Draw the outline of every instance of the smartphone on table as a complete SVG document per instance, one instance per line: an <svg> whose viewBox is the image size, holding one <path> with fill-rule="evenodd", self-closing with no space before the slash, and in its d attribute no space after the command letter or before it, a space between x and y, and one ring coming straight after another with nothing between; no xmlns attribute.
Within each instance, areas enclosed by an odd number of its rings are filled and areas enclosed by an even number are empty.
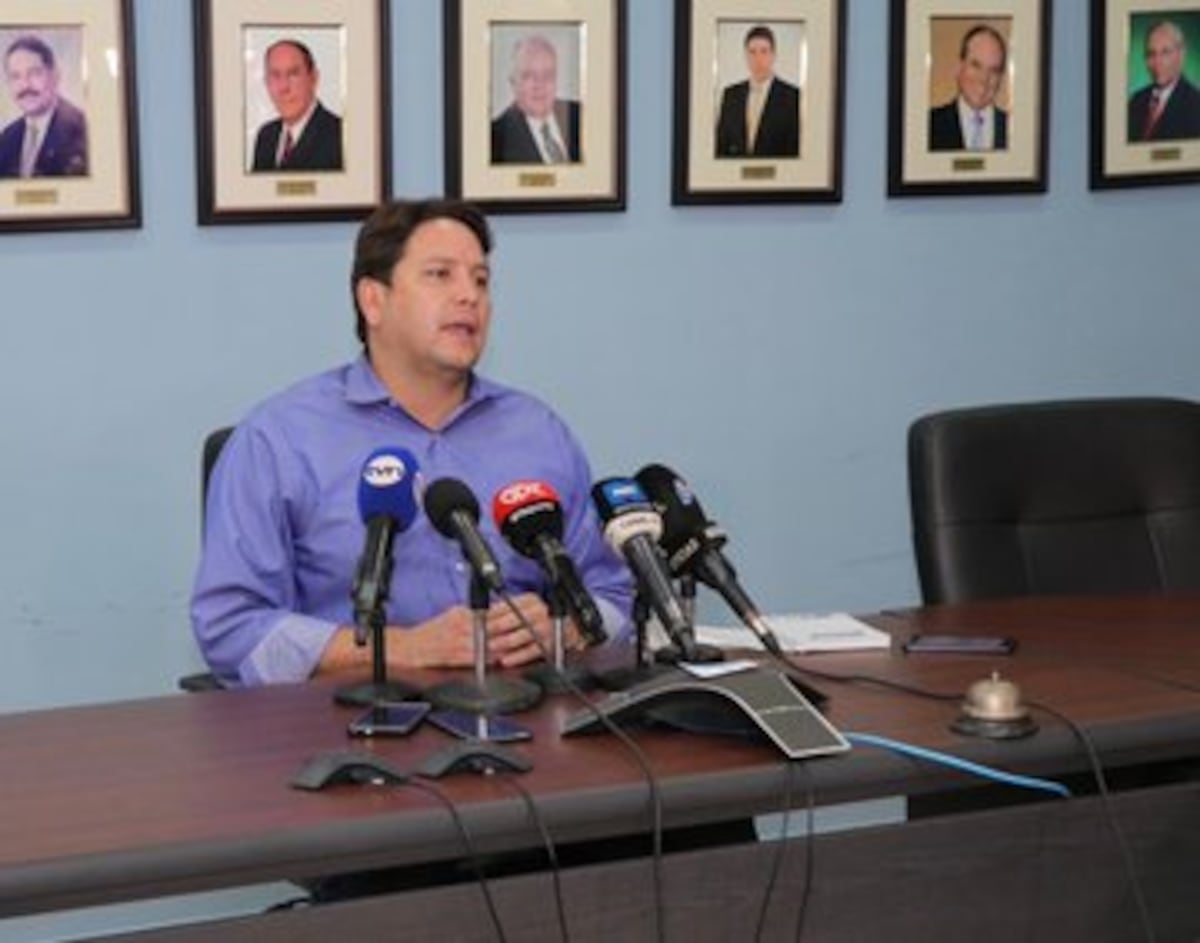
<svg viewBox="0 0 1200 943"><path fill-rule="evenodd" d="M403 736L413 732L431 710L431 705L425 702L413 701L411 702L386 702L374 705L350 722L348 729L349 735L359 737L386 736Z"/></svg>

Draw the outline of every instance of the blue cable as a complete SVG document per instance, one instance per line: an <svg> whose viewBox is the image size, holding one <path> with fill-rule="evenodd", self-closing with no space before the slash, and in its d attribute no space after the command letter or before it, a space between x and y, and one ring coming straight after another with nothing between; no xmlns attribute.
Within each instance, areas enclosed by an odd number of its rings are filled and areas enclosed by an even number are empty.
<svg viewBox="0 0 1200 943"><path fill-rule="evenodd" d="M965 772L1013 786L1049 792L1062 797L1071 797L1070 790L1063 784L1049 780L1013 774L956 757L952 755L872 734L843 732L844 738L852 744L878 747L950 767Z"/></svg>

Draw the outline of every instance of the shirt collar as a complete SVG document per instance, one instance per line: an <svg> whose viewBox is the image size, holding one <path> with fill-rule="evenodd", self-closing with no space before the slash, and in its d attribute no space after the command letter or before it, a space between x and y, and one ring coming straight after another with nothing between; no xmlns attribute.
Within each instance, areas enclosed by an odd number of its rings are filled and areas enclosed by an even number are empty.
<svg viewBox="0 0 1200 943"><path fill-rule="evenodd" d="M25 116L25 120L27 127L36 128L39 133L44 133L55 115L57 108L57 102L53 107L40 115L36 116Z"/></svg>
<svg viewBox="0 0 1200 943"><path fill-rule="evenodd" d="M302 135L306 127L316 110L319 103L317 99L315 98L304 114L293 124L282 122L284 131L292 133L293 143L297 142Z"/></svg>
<svg viewBox="0 0 1200 943"><path fill-rule="evenodd" d="M393 402L391 395L373 370L367 357L364 353L348 366L345 381L345 397L347 402L358 405L368 405ZM443 428L450 425L467 412L485 402L500 396L506 391L503 386L473 372L465 401L448 418Z"/></svg>
<svg viewBox="0 0 1200 943"><path fill-rule="evenodd" d="M964 121L977 113L982 116L985 122L992 120L995 110L994 102L987 105L980 109L976 109L967 102L965 98L959 96L958 100L960 116Z"/></svg>

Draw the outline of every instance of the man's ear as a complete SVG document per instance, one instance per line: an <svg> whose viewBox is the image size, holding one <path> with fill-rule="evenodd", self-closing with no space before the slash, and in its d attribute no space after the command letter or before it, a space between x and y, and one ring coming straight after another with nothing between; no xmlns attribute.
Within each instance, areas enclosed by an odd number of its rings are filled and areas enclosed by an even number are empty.
<svg viewBox="0 0 1200 943"><path fill-rule="evenodd" d="M375 325L379 323L383 302L383 293L385 286L373 278L364 277L359 279L355 286L355 298L366 322L371 325Z"/></svg>

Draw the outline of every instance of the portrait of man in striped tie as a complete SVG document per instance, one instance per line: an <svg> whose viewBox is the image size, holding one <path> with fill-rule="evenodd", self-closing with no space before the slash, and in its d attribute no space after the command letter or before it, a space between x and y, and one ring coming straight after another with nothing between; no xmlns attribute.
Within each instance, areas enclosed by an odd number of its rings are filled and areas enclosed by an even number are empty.
<svg viewBox="0 0 1200 943"><path fill-rule="evenodd" d="M938 70L939 58L949 59L949 54L939 57L940 38L958 32L956 61L953 66L954 97L929 110L928 145L930 151L1002 151L1008 148L1009 113L998 101L1004 87L1008 64L1008 43L1000 28L992 23L965 23L958 17L935 17L931 23L934 70ZM935 101L937 92L935 88L930 97Z"/></svg>
<svg viewBox="0 0 1200 943"><path fill-rule="evenodd" d="M1145 15L1133 18L1130 41L1139 47L1130 53L1144 58L1145 72L1150 81L1135 91L1129 99L1127 113L1127 143L1186 139L1200 137L1200 90L1186 77L1187 39L1181 23L1170 19L1152 18L1145 30L1143 42L1139 40L1138 20L1149 19Z"/></svg>
<svg viewBox="0 0 1200 943"><path fill-rule="evenodd" d="M581 162L581 101L559 95L560 62L571 61L578 64L578 36L571 42L556 43L549 29L535 29L523 32L512 42L507 77L511 100L491 121L491 160L493 164L557 164ZM493 42L493 49L503 49L503 42ZM553 36L559 38L560 29Z"/></svg>

